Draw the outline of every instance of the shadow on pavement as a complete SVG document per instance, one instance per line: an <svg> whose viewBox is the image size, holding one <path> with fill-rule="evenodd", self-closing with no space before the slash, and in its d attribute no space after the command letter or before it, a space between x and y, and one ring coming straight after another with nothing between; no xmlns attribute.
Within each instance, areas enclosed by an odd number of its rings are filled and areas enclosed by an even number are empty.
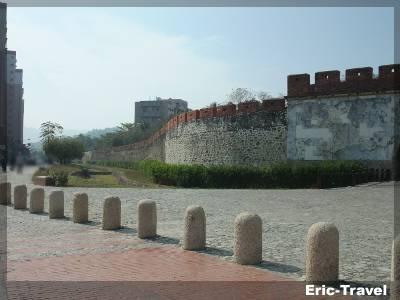
<svg viewBox="0 0 400 300"><path fill-rule="evenodd" d="M125 234L134 235L132 234L137 234L137 230L133 228L129 227L122 226L120 229L116 230L117 232Z"/></svg>
<svg viewBox="0 0 400 300"><path fill-rule="evenodd" d="M199 251L197 252L202 253L213 255L220 256L233 256L233 252L230 250L218 248L211 247L207 247L205 250Z"/></svg>
<svg viewBox="0 0 400 300"><path fill-rule="evenodd" d="M258 265L254 265L254 267L264 269L275 272L286 273L297 273L303 271L300 268L292 265L290 265L274 262L267 261L263 261L262 263Z"/></svg>
<svg viewBox="0 0 400 300"><path fill-rule="evenodd" d="M89 220L89 221L85 223L80 223L83 225L89 226L93 226L96 227L101 225L101 222L99 221L93 221Z"/></svg>
<svg viewBox="0 0 400 300"><path fill-rule="evenodd" d="M149 239L149 240L163 244L174 245L178 245L180 242L180 240L175 238L163 236L157 236L157 237Z"/></svg>

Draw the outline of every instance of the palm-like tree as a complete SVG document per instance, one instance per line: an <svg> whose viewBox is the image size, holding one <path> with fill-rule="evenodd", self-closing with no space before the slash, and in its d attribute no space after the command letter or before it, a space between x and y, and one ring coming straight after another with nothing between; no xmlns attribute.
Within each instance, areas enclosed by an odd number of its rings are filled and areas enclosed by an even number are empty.
<svg viewBox="0 0 400 300"><path fill-rule="evenodd" d="M121 123L120 127L119 125L118 127L118 131L121 133L126 133L134 129L135 127L135 123Z"/></svg>
<svg viewBox="0 0 400 300"><path fill-rule="evenodd" d="M59 124L54 122L48 121L43 123L42 123L40 128L41 132L40 136L41 140L44 145L47 144L58 135L61 135L63 130L63 127Z"/></svg>

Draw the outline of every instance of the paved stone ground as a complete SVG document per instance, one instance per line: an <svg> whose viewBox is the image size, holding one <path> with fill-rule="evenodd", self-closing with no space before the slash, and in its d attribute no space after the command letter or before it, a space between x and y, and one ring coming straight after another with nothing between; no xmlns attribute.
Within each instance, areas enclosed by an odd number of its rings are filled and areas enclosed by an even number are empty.
<svg viewBox="0 0 400 300"><path fill-rule="evenodd" d="M10 218L14 218L9 229L8 238L7 289L8 299L139 299L185 300L208 299L222 300L243 299L272 299L311 299L305 293L304 283L294 281L267 271L248 266L242 266L205 254L183 250L175 246L165 244L167 239L161 238L150 241L139 240L131 229L125 229L114 231L103 231L96 226L76 224L71 223L68 219L58 220L49 220L46 214L33 216L26 211L17 211L10 207L0 206L0 210L6 210ZM25 230L13 231L16 223L24 225ZM334 299L350 299L338 295ZM317 299L326 299L326 297L311 297Z"/></svg>
<svg viewBox="0 0 400 300"><path fill-rule="evenodd" d="M263 220L264 233L263 244L263 257L265 261L259 268L271 271L284 276L301 279L304 273L305 237L309 227L313 222L324 221L334 222L338 226L340 233L340 278L349 281L385 281L389 279L390 271L390 252L393 229L393 184L376 184L375 185L327 190L210 190L188 189L139 189L63 188L66 198L66 218L72 217L72 195L76 192L87 192L90 200L90 218L93 222L88 225L78 225L66 220L49 220L46 215L32 215L25 211L18 211L8 208L8 259L10 267L19 262L33 259L69 255L111 252L138 249L145 247L174 247L178 245L182 234L184 209L189 205L196 204L204 207L207 217L207 238L208 248L205 253L220 257L228 261L232 259L233 221L237 214L244 211L257 212ZM141 241L136 238L136 205L139 200L147 198L155 200L158 205L158 233L162 236L154 241ZM108 196L120 196L122 204L122 223L126 228L117 232L105 232L100 230L103 199ZM10 175L9 179L13 184L30 182L31 169L22 176ZM48 187L45 195L58 188ZM32 185L28 183L28 190L32 189Z"/></svg>

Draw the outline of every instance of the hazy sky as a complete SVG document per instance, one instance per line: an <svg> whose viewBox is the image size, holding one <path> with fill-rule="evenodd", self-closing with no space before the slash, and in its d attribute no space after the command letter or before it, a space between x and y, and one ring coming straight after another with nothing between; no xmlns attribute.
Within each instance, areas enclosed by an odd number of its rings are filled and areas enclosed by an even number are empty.
<svg viewBox="0 0 400 300"><path fill-rule="evenodd" d="M113 127L122 122L134 122L134 100L147 100L156 96L187 99L191 108L200 108L214 102L222 102L233 88L242 87L266 91L275 96L286 93L286 78L288 74L305 73L334 69L345 70L346 68L372 66L376 72L379 65L393 63L394 41L393 8L8 8L8 48L17 51L18 67L24 68L25 112L25 126L38 128L43 121L51 120L59 122L69 129L85 129Z"/></svg>

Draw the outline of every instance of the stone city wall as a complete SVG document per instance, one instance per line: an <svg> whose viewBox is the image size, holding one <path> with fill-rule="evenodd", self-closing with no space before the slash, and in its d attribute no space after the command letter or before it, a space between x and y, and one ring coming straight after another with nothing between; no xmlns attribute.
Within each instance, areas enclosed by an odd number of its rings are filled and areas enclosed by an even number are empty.
<svg viewBox="0 0 400 300"><path fill-rule="evenodd" d="M152 136L146 140L134 144L89 152L85 154L84 160L104 160L137 161L148 159L152 159L170 163L183 164L239 164L258 165L286 159L286 132L287 128L286 115L286 100L281 98L268 100L261 102L254 101L233 105L233 104L191 111L174 117Z"/></svg>
<svg viewBox="0 0 400 300"><path fill-rule="evenodd" d="M86 152L83 158L84 161L99 161L103 160L126 161L138 161L148 159L154 160L165 161L165 153L164 149L165 143L165 134L156 139L149 141L145 141L137 143L124 146L116 147L94 151Z"/></svg>
<svg viewBox="0 0 400 300"><path fill-rule="evenodd" d="M181 124L174 130L167 133L165 141L165 162L170 163L196 164L211 165L221 164L230 165L260 165L272 162L286 159L286 132L287 128L285 111L273 112L260 111L248 114L244 114L215 118L200 119L195 121Z"/></svg>
<svg viewBox="0 0 400 300"><path fill-rule="evenodd" d="M202 164L236 164L257 165L282 160L355 160L366 161L372 167L391 168L393 158L400 162L399 139L394 138L399 136L400 69L400 64L379 66L379 76L374 76L372 67L345 70L345 81L340 78L340 71L324 71L315 74L315 84L310 84L310 74L289 75L287 82L288 86L287 107L285 98L268 100L261 102L248 102L237 105L228 105L191 111L174 117L149 139L135 144L87 153L85 160L125 160L136 161L144 159L155 159L169 163Z"/></svg>

